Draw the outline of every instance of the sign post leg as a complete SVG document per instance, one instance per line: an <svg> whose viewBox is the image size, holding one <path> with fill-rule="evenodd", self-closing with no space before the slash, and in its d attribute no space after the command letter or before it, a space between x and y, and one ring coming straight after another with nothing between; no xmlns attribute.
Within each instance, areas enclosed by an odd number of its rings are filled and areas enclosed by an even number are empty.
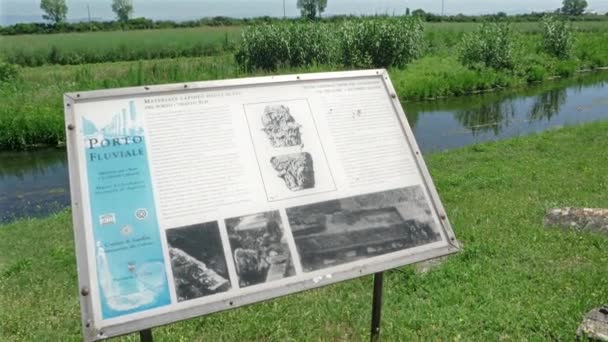
<svg viewBox="0 0 608 342"><path fill-rule="evenodd" d="M375 342L379 341L380 336L381 320L382 300L383 290L383 272L374 274L373 302L372 305L372 313L371 336L371 341Z"/></svg>
<svg viewBox="0 0 608 342"><path fill-rule="evenodd" d="M148 329L140 331L140 342L153 342L153 338L152 331L151 329Z"/></svg>

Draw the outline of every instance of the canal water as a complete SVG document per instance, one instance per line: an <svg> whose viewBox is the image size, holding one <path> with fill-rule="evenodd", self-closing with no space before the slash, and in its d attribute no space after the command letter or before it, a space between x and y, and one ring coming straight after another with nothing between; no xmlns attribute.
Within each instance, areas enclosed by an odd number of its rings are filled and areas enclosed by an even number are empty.
<svg viewBox="0 0 608 342"><path fill-rule="evenodd" d="M539 85L519 89L432 101L404 103L408 118L423 153L436 152L488 141L499 140L587 122L608 119L608 73L596 73L574 79L547 82ZM22 152L0 152L0 224L21 217L42 217L69 206L69 187L66 154L65 150L57 148Z"/></svg>

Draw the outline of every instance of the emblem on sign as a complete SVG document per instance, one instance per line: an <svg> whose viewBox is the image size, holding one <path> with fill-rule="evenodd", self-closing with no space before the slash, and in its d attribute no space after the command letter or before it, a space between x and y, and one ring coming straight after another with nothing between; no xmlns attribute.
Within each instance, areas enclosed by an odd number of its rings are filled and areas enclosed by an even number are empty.
<svg viewBox="0 0 608 342"><path fill-rule="evenodd" d="M148 213L147 209L140 208L142 209L136 209L135 215L138 220L144 220L147 218L148 214Z"/></svg>
<svg viewBox="0 0 608 342"><path fill-rule="evenodd" d="M106 225L115 224L116 222L116 218L114 213L110 213L112 214L108 214L100 215L99 219L100 223L100 225Z"/></svg>

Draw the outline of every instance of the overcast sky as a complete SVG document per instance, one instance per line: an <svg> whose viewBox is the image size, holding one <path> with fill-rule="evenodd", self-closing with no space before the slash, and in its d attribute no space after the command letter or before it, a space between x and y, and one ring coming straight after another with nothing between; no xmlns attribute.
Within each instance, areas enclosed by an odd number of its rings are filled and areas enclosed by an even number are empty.
<svg viewBox="0 0 608 342"><path fill-rule="evenodd" d="M283 16L283 0L134 0L135 17L144 17L156 19L165 19L182 20L215 16L245 17L264 16ZM399 14L404 12L406 7L413 9L420 8L431 12L440 13L442 0L328 0L327 14L371 14L378 13ZM493 13L500 11L512 13L553 10L561 6L561 0L445 0L445 14L454 14L461 13L470 14ZM39 7L40 0L0 0L0 24L6 25L19 18L29 21L40 19L42 13ZM87 5L89 5L92 17L102 19L113 19L114 15L111 10L111 0L66 0L69 8L68 19L73 20L88 18ZM589 8L602 12L608 11L608 0L589 0ZM285 0L287 16L295 16L299 14L295 4L297 0Z"/></svg>

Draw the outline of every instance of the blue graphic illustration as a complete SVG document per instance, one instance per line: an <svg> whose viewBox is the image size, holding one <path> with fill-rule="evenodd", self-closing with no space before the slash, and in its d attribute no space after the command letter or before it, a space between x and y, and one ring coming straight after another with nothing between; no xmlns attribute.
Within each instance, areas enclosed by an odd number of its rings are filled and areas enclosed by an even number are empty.
<svg viewBox="0 0 608 342"><path fill-rule="evenodd" d="M103 320L156 308L170 304L170 296L161 241L160 229L158 223L144 137L142 118L136 112L134 103L130 101L128 114L126 108L114 115L109 122L107 117L85 117L83 125L87 159L87 168L96 252L96 262Z"/></svg>
<svg viewBox="0 0 608 342"><path fill-rule="evenodd" d="M129 101L129 113L127 113L126 109L122 109L121 113L114 115L110 123L103 127L98 129L98 127L91 121L85 118L84 119L84 133L85 137L100 136L107 138L141 135L143 134L143 128L135 109L135 105L133 101Z"/></svg>

